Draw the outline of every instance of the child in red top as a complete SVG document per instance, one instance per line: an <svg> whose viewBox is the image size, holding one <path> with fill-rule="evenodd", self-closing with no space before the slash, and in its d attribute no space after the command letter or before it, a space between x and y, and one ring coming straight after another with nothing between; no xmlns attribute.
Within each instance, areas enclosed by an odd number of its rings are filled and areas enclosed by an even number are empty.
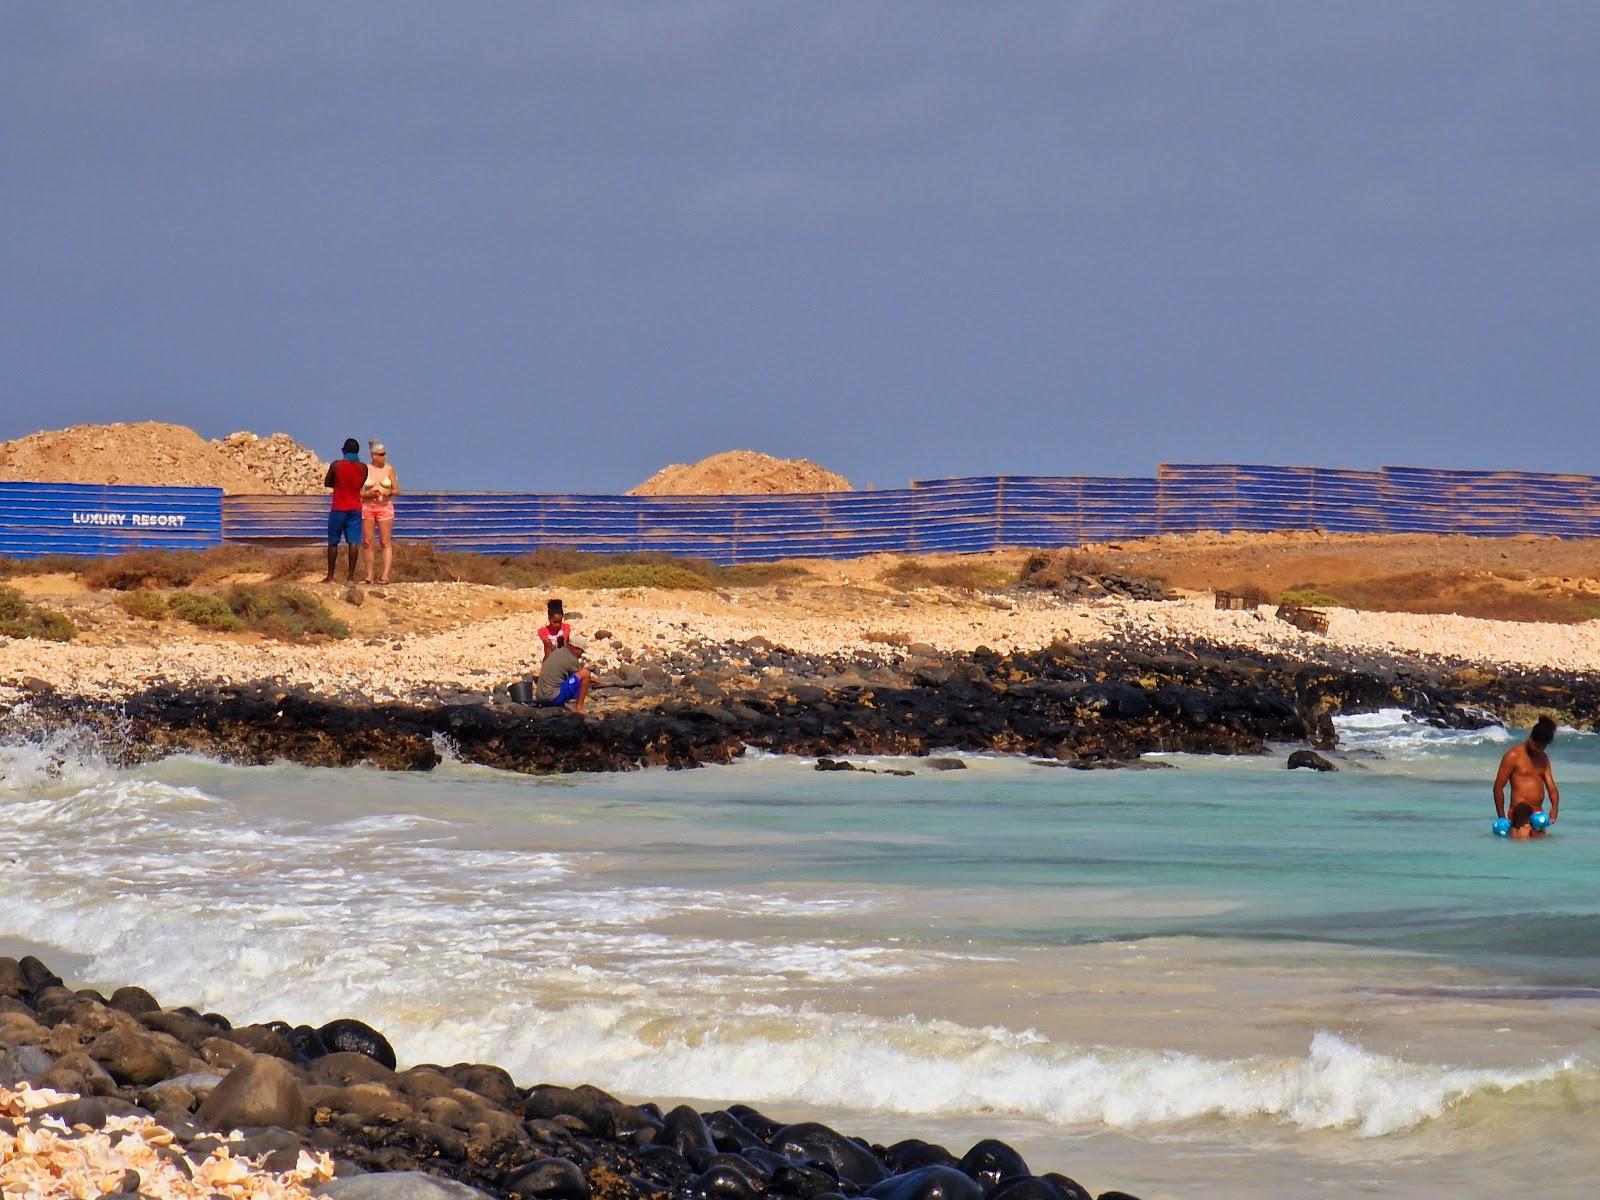
<svg viewBox="0 0 1600 1200"><path fill-rule="evenodd" d="M572 632L570 624L565 622L562 600L553 597L547 604L547 624L539 629L539 636L543 649L543 657L547 658L556 648L565 644L570 637Z"/></svg>

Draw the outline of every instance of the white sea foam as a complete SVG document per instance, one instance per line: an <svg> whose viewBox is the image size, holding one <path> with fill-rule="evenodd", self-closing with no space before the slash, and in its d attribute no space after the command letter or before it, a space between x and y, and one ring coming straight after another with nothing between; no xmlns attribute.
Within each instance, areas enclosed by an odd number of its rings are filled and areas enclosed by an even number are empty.
<svg viewBox="0 0 1600 1200"><path fill-rule="evenodd" d="M112 778L113 773L90 740L74 731L59 731L44 737L0 743L0 799L13 796L42 796L72 794L92 784Z"/></svg>
<svg viewBox="0 0 1600 1200"><path fill-rule="evenodd" d="M348 816L318 825L302 811L288 816L275 805L229 801L134 774L41 765L32 749L19 757L29 769L9 802L0 804L0 855L13 861L5 918L11 932L47 931L54 942L92 956L95 971L108 979L139 979L192 995L198 979L207 1003L238 1002L217 959L255 980L279 971L285 986L253 991L261 1005L303 1002L291 980L303 972L342 978L357 997L388 991L408 1006L426 999L427 985L395 982L412 973L449 980L459 1003L475 988L497 986L493 972L484 980L480 964L489 959L516 985L578 963L621 995L636 992L641 977L666 992L702 995L893 977L913 969L918 956L904 949L825 938L749 937L739 927L746 919L804 921L870 908L872 897L598 884L587 878L593 854L462 845L457 834L476 830L429 814L402 812ZM663 922L694 918L698 932L665 932Z"/></svg>
<svg viewBox="0 0 1600 1200"><path fill-rule="evenodd" d="M1317 1033L1305 1058L1231 1061L1141 1050L1085 1049L1003 1029L970 1029L944 1022L884 1021L835 1014L772 1012L741 1015L661 1042L658 1028L648 1041L614 1026L587 1040L579 1028L566 1028L554 1043L622 1089L646 1093L669 1086L688 1095L725 1095L935 1116L984 1111L1037 1118L1061 1125L1100 1124L1127 1130L1205 1118L1274 1120L1303 1129L1348 1129L1366 1137L1391 1134L1433 1119L1475 1092L1504 1092L1551 1080L1580 1068L1569 1061L1522 1071L1469 1070L1410 1063L1378 1055L1328 1033Z"/></svg>
<svg viewBox="0 0 1600 1200"><path fill-rule="evenodd" d="M1304 1058L1213 1059L1184 1053L1081 1047L1053 1042L1033 1032L746 1004L711 1016L674 1013L620 999L552 1010L518 1003L474 1019L461 1014L406 1030L404 1044L443 1058L482 1058L491 1049L515 1076L592 1081L623 1094L722 1097L933 1118L978 1113L1037 1119L1060 1126L1152 1129L1200 1120L1273 1122L1303 1130L1345 1130L1363 1138L1395 1134L1440 1117L1469 1097L1504 1094L1592 1071L1570 1059L1520 1071L1454 1068L1384 1057L1324 1031L1316 1034Z"/></svg>
<svg viewBox="0 0 1600 1200"><path fill-rule="evenodd" d="M1375 712L1334 717L1341 748L1374 750L1388 757L1405 758L1432 756L1450 750L1474 746L1502 744L1511 740L1511 734L1502 726L1492 725L1476 730L1441 729L1422 721L1403 709L1383 709Z"/></svg>

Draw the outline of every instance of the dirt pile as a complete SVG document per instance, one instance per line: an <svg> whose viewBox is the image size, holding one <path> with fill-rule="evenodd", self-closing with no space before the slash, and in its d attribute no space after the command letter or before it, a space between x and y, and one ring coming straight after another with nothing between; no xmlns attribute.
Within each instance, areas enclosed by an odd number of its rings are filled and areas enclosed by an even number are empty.
<svg viewBox="0 0 1600 1200"><path fill-rule="evenodd" d="M246 472L264 481L269 492L280 494L316 494L322 492L326 465L315 452L299 444L287 434L277 433L264 437L242 430L210 443Z"/></svg>
<svg viewBox="0 0 1600 1200"><path fill-rule="evenodd" d="M267 493L273 488L185 426L156 422L75 426L32 434L0 445L0 479L13 481L166 486L219 487L230 493Z"/></svg>
<svg viewBox="0 0 1600 1200"><path fill-rule="evenodd" d="M188 427L159 421L75 426L33 434L0 444L0 480L153 486L219 487L229 494L316 494L323 491L322 480L326 467L315 453L281 432L266 438L244 431L208 442Z"/></svg>
<svg viewBox="0 0 1600 1200"><path fill-rule="evenodd" d="M690 465L674 464L664 468L631 490L628 495L735 495L836 492L853 490L848 480L807 460L787 460L752 451L736 450L714 455Z"/></svg>

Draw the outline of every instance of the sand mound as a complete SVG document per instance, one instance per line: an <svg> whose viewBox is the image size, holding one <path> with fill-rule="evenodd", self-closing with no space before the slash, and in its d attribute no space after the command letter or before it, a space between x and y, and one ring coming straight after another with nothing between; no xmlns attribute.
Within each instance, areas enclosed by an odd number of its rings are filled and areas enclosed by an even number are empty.
<svg viewBox="0 0 1600 1200"><path fill-rule="evenodd" d="M156 486L216 486L233 493L266 493L272 490L265 481L246 470L187 427L157 422L75 426L62 430L45 431L0 444L0 479L17 481L91 483Z"/></svg>
<svg viewBox="0 0 1600 1200"><path fill-rule="evenodd" d="M246 430L212 441L212 445L246 472L266 482L268 492L283 494L316 494L323 491L323 481L327 467L315 452L299 444L287 434L276 433L264 438Z"/></svg>
<svg viewBox="0 0 1600 1200"><path fill-rule="evenodd" d="M44 431L0 444L0 479L15 481L119 484L123 485L219 487L230 494L292 494L321 492L325 467L315 454L281 433L264 439L250 433L237 433L209 443L188 427L158 422L74 426L61 430Z"/></svg>
<svg viewBox="0 0 1600 1200"><path fill-rule="evenodd" d="M629 495L723 495L834 492L853 490L848 480L807 460L787 460L752 451L735 450L714 455L690 465L675 464L664 468L631 490Z"/></svg>

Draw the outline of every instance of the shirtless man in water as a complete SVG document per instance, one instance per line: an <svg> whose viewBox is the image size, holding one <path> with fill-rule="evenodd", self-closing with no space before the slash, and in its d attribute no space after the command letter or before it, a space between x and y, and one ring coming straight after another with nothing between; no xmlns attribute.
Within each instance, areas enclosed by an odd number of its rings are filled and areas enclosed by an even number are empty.
<svg viewBox="0 0 1600 1200"><path fill-rule="evenodd" d="M1506 788L1509 782L1511 805L1513 810L1525 804L1535 811L1543 811L1546 793L1550 801L1549 819L1552 825L1558 818L1560 798L1547 750L1556 733L1556 725L1549 716L1539 718L1526 741L1514 747L1503 756L1494 783L1494 797L1497 817L1505 817L1507 813Z"/></svg>

